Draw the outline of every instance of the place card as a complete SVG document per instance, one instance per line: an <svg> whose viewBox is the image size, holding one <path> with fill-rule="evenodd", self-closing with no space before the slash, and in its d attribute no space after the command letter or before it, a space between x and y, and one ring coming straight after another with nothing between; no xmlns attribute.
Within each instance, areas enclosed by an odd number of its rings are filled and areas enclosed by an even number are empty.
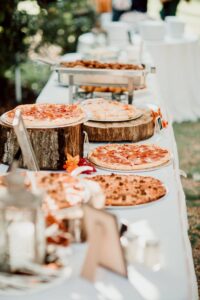
<svg viewBox="0 0 200 300"><path fill-rule="evenodd" d="M35 171L39 171L39 167L36 159L34 151L32 147L28 133L23 120L20 109L17 109L15 113L15 116L12 124L20 147L23 154L23 158L26 165L29 170Z"/></svg>
<svg viewBox="0 0 200 300"><path fill-rule="evenodd" d="M127 268L120 240L117 221L116 216L102 210L96 209L88 205L83 205L84 217L84 221L86 233L88 244L88 249L82 270L81 276L88 280L93 282L95 279L95 275L97 267L101 266L114 272L122 276L127 277Z"/></svg>

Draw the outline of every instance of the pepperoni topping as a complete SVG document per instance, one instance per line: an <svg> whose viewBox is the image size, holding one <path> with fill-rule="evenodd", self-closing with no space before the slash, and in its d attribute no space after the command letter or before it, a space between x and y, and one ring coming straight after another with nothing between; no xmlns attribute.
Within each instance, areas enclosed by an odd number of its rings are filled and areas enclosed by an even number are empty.
<svg viewBox="0 0 200 300"><path fill-rule="evenodd" d="M130 165L135 166L133 165L147 164L158 161L158 160L163 158L168 154L168 150L155 145L144 145L124 144L120 145L114 144L108 144L110 145L101 146L95 149L91 156L93 156L104 162L111 163L121 164L126 165Z"/></svg>
<svg viewBox="0 0 200 300"><path fill-rule="evenodd" d="M58 104L34 104L32 105L22 105L7 113L8 117L10 118L14 118L15 113L16 109L21 109L22 113L22 116L29 119L42 120L48 119L49 120L53 120L63 118L70 118L79 116L82 111L80 107L78 105L74 104L70 105Z"/></svg>

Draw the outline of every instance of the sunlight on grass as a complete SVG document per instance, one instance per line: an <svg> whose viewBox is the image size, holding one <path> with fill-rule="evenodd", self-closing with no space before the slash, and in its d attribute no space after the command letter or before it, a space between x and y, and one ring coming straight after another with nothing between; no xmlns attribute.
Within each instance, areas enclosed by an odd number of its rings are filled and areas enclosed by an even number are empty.
<svg viewBox="0 0 200 300"><path fill-rule="evenodd" d="M198 174L200 175L200 119L199 122L184 122L180 124L173 124L179 154L180 168L187 172L188 177L183 179L182 178L182 182L184 190L186 197L188 213L189 227L189 237L191 242L194 261L196 274L198 283L199 291L200 293L200 182Z"/></svg>

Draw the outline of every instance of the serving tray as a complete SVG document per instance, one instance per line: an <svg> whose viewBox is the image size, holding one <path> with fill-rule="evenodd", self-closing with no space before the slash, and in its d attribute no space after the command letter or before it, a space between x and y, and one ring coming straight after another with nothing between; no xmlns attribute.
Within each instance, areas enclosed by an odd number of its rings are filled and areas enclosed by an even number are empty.
<svg viewBox="0 0 200 300"><path fill-rule="evenodd" d="M95 69L80 67L76 67L72 68L64 67L59 64L52 66L52 70L58 72L58 79L59 83L67 85L73 84L78 85L97 85L116 86L120 85L121 86L126 86L132 84L136 87L139 87L145 84L145 78L147 74L155 72L155 67L143 65L144 68L140 70L132 70L100 69Z"/></svg>

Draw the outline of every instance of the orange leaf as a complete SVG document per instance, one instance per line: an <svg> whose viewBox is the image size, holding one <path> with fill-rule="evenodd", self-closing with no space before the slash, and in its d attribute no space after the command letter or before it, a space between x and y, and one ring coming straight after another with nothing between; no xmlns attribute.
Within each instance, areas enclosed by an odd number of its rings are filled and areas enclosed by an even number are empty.
<svg viewBox="0 0 200 300"><path fill-rule="evenodd" d="M67 159L63 167L64 167L64 169L70 173L75 169L78 167L78 162L79 164L80 159L79 155L78 155L74 157L72 156L68 153L67 154Z"/></svg>
<svg viewBox="0 0 200 300"><path fill-rule="evenodd" d="M72 162L76 164L78 164L78 163L80 159L79 155L78 155L74 157L72 156L68 153L67 154L67 162Z"/></svg>

